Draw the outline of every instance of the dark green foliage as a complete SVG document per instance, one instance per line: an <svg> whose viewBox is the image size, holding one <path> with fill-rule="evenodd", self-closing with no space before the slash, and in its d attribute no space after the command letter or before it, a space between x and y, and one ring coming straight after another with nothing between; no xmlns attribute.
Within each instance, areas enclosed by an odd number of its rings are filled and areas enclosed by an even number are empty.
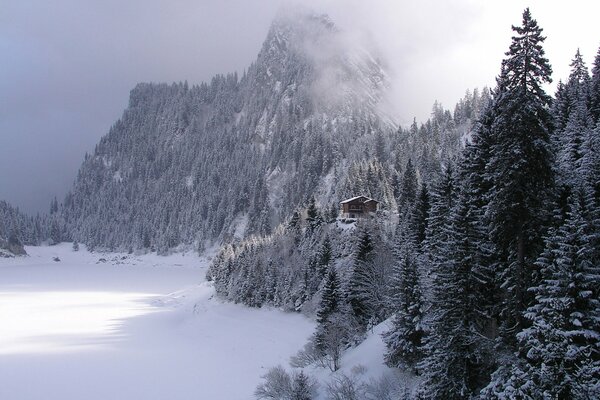
<svg viewBox="0 0 600 400"><path fill-rule="evenodd" d="M324 286L321 293L321 300L317 316L317 327L312 339L315 348L319 355L327 364L332 371L336 371L339 367L339 363L343 350L348 346L352 332L350 320L343 296L341 292L340 285L337 275L333 267L330 267Z"/></svg>
<svg viewBox="0 0 600 400"><path fill-rule="evenodd" d="M293 376L292 385L291 396L288 398L291 400L313 400L314 384L306 374L302 371L301 371Z"/></svg>
<svg viewBox="0 0 600 400"><path fill-rule="evenodd" d="M339 310L341 299L340 284L334 268L330 267L326 276L325 283L322 290L320 306L317 312L317 324L323 324L327 321L328 317Z"/></svg>
<svg viewBox="0 0 600 400"><path fill-rule="evenodd" d="M370 283L369 276L372 272L373 266L373 255L374 245L369 229L364 229L359 233L354 258L353 269L349 284L348 301L354 316L360 324L366 327L370 318L370 307L368 295L368 287Z"/></svg>
<svg viewBox="0 0 600 400"><path fill-rule="evenodd" d="M527 9L523 14L522 26L512 28L516 34L503 62L491 110L493 117L492 132L494 139L491 149L491 157L487 170L487 181L492 182L487 209L491 237L502 259L503 285L505 291L504 324L505 338L510 341L523 325L522 313L531 300L526 290L533 282L533 264L542 244L542 238L549 219L549 211L546 207L552 199L554 180L552 164L553 160L550 143L550 134L552 127L552 118L548 110L550 99L543 89L543 84L550 82L551 69L542 47L543 40L542 31Z"/></svg>
<svg viewBox="0 0 600 400"><path fill-rule="evenodd" d="M424 241L425 241L430 209L430 198L427 186L424 182L420 189L416 204L412 210L410 221L410 227L413 237L414 242L419 250Z"/></svg>
<svg viewBox="0 0 600 400"><path fill-rule="evenodd" d="M307 209L307 216L306 220L307 224L307 232L312 233L316 229L323 223L323 219L320 210L317 208L316 203L314 196L311 196Z"/></svg>
<svg viewBox="0 0 600 400"><path fill-rule="evenodd" d="M598 228L584 219L585 209L589 207L584 197L570 196L568 217L561 226L549 232L543 252L536 263L540 271L540 283L529 290L535 295L535 300L524 315L532 324L518 334L518 361L513 366L498 370L485 392L489 398L524 398L518 396L530 396L529 398L583 399L597 398L600 394L600 306L598 292L600 285L600 268L594 255L594 239L598 234Z"/></svg>
<svg viewBox="0 0 600 400"><path fill-rule="evenodd" d="M421 391L429 398L445 398L452 399L467 398L475 393L486 384L492 361L492 338L488 337L493 301L493 275L489 262L487 238L480 216L470 200L469 180L464 179L454 205L450 211L449 225L444 228L447 232L447 241L437 245L443 251L435 266L435 274L431 315L432 321L425 348L426 357L420 365L425 376Z"/></svg>
<svg viewBox="0 0 600 400"><path fill-rule="evenodd" d="M358 241L356 245L356 249L354 258L355 262L363 262L368 261L373 252L374 246L371 234L368 228L364 228L358 235Z"/></svg>
<svg viewBox="0 0 600 400"><path fill-rule="evenodd" d="M417 189L417 178L415 169L412 163L412 159L409 159L405 168L403 177L401 182L399 198L398 205L401 211L408 205L413 205L415 201L416 197Z"/></svg>
<svg viewBox="0 0 600 400"><path fill-rule="evenodd" d="M557 165L560 202L564 202L572 189L578 186L579 178L582 168L583 159L586 152L586 141L593 124L590 112L590 79L588 71L582 59L581 55L578 50L571 64L571 73L566 84L561 87L557 93L558 100L554 103L562 105L554 113L560 120L554 134L554 144L557 149Z"/></svg>
<svg viewBox="0 0 600 400"><path fill-rule="evenodd" d="M424 274L428 280L426 283L428 287L431 285L430 278L445 260L445 250L444 246L449 239L449 232L447 228L449 221L450 211L454 204L456 195L455 190L455 178L452 166L448 164L439 180L432 186L431 197L431 204L426 232L426 239L423 245L423 258L425 266Z"/></svg>
<svg viewBox="0 0 600 400"><path fill-rule="evenodd" d="M600 48L599 48L595 58L594 63L592 69L592 73L590 93L590 110L594 123L597 124L600 120Z"/></svg>
<svg viewBox="0 0 600 400"><path fill-rule="evenodd" d="M319 259L318 258L318 263L321 268L319 269L323 270L330 265L332 258L332 253L331 242L329 238L330 237L326 237L323 243L318 255Z"/></svg>
<svg viewBox="0 0 600 400"><path fill-rule="evenodd" d="M417 363L421 361L423 354L423 341L425 333L423 324L424 310L421 287L417 263L417 257L414 245L405 237L398 235L396 252L396 256L398 260L393 272L392 292L394 297L393 303L394 315L391 329L385 333L384 338L388 351L385 356L386 363L390 366L416 368Z"/></svg>
<svg viewBox="0 0 600 400"><path fill-rule="evenodd" d="M547 240L545 249L537 262L541 275L541 284L530 289L535 295L536 301L527 311L526 316L533 325L519 334L520 351L528 362L528 372L541 390L559 398L575 398L579 381L578 375L584 366L589 372L595 363L594 380L600 381L600 303L598 296L600 285L600 267L594 259L591 235L597 235L583 217L580 201L573 195L569 202L570 208L567 221L555 232L551 232Z"/></svg>

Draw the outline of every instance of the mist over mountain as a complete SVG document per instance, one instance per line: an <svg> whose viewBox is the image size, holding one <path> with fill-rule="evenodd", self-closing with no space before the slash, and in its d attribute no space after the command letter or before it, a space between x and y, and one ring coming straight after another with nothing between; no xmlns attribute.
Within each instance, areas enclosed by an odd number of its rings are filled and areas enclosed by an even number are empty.
<svg viewBox="0 0 600 400"><path fill-rule="evenodd" d="M207 240L224 239L267 233L315 194L320 205L329 209L336 208L339 201L358 192L375 195L388 210L396 207L393 186L396 175L411 152L407 132L397 129L391 118L382 111L387 77L378 60L357 43L350 43L327 16L296 12L280 14L273 23L257 59L240 78L237 74L217 75L210 82L198 85L141 83L131 91L128 108L97 146L93 154L86 156L73 188L66 196L62 211L69 235L93 247L118 248L155 248L162 252L181 244L204 246ZM425 165L442 153L420 147ZM373 173L382 175L380 180L361 180L349 175Z"/></svg>

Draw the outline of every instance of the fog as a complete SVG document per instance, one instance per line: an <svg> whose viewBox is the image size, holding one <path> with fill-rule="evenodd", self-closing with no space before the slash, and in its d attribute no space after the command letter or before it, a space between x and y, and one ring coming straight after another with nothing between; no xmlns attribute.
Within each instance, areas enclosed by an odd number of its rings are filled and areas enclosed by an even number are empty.
<svg viewBox="0 0 600 400"><path fill-rule="evenodd" d="M62 198L75 177L85 152L91 152L99 139L119 117L127 104L129 91L139 82L208 81L215 73L242 72L254 59L268 30L270 22L280 8L291 6L288 0L225 0L221 1L195 0L158 1L152 0L86 2L75 0L41 1L0 0L0 197L28 212L46 211L52 197ZM502 58L510 43L512 24L519 24L526 2L515 0L500 2L483 2L474 0L406 2L402 1L315 0L302 2L320 11L328 13L342 30L375 44L390 75L392 84L390 97L398 122L408 124L415 117L421 121L426 120L435 99L450 109L467 89L493 85ZM599 15L600 7L594 2L579 0L566 3L539 0L528 2L532 12L548 38L544 47L554 69L555 82L568 76L569 63L579 46L589 67L600 44L600 26L593 20Z"/></svg>

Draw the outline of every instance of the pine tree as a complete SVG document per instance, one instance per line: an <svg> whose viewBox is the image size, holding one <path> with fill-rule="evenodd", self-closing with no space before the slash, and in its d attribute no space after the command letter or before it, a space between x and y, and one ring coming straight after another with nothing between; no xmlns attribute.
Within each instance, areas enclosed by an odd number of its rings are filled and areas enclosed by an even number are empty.
<svg viewBox="0 0 600 400"><path fill-rule="evenodd" d="M422 243L425 241L430 209L430 198L428 189L426 184L422 183L416 203L410 218L410 226L417 249L420 250Z"/></svg>
<svg viewBox="0 0 600 400"><path fill-rule="evenodd" d="M592 239L597 233L584 218L578 196L570 196L568 218L559 228L550 231L545 243L545 249L536 262L541 274L540 284L530 289L535 295L535 301L527 310L525 315L532 325L518 334L520 357L524 360L511 369L511 373L499 378L494 384L494 390L502 396L513 395L516 378L525 385L527 395L534 398L583 399L599 397L600 393L598 383L600 379L600 302L597 294L600 283L600 267L594 259Z"/></svg>
<svg viewBox="0 0 600 400"><path fill-rule="evenodd" d="M593 65L592 72L592 77L590 91L590 109L593 121L596 125L600 120L600 48L599 48Z"/></svg>
<svg viewBox="0 0 600 400"><path fill-rule="evenodd" d="M417 188L417 179L416 172L410 157L406 165L400 188L399 203L398 201L401 212L405 211L403 209L414 204L416 196Z"/></svg>
<svg viewBox="0 0 600 400"><path fill-rule="evenodd" d="M369 228L365 228L359 233L359 237L356 251L354 255L353 269L349 284L348 293L348 302L356 319L362 326L366 327L370 319L372 310L369 304L368 294L369 280L373 268L372 261L374 246L373 240Z"/></svg>
<svg viewBox="0 0 600 400"><path fill-rule="evenodd" d="M567 83L564 87L565 98L562 102L564 110L558 115L565 120L562 129L558 126L554 135L558 151L557 157L559 177L558 177L563 193L568 191L579 184L579 176L584 150L584 143L588 132L592 127L592 120L589 110L590 96L589 98L590 79L587 69L578 50L571 64L572 69Z"/></svg>
<svg viewBox="0 0 600 400"><path fill-rule="evenodd" d="M423 321L424 309L417 265L417 257L414 242L399 234L396 251L397 263L394 269L392 278L393 282L393 304L394 316L391 329L383 336L388 350L385 356L386 363L390 366L395 367L407 366L411 368L416 368L417 363L421 361L424 332Z"/></svg>
<svg viewBox="0 0 600 400"><path fill-rule="evenodd" d="M302 371L293 375L291 386L290 400L313 400L313 391L314 384L312 384L309 377Z"/></svg>
<svg viewBox="0 0 600 400"><path fill-rule="evenodd" d="M580 178L581 180L585 181L585 186L593 198L596 207L600 207L600 124L598 124L594 130L588 130L585 139L583 155L581 163Z"/></svg>
<svg viewBox="0 0 600 400"><path fill-rule="evenodd" d="M318 254L318 260L319 272L321 276L324 276L325 271L326 271L330 264L332 259L332 254L331 241L327 235L324 241Z"/></svg>
<svg viewBox="0 0 600 400"><path fill-rule="evenodd" d="M558 82L554 100L552 104L552 114L554 118L555 128L555 132L561 132L566 126L568 118L570 107L569 97L565 85L562 80ZM560 135L555 135L556 139L560 139Z"/></svg>
<svg viewBox="0 0 600 400"><path fill-rule="evenodd" d="M447 165L443 173L434 184L431 191L431 204L426 233L426 238L423 244L423 275L428 280L424 282L424 292L430 292L431 290L431 278L440 267L445 259L445 243L447 243L450 234L447 228L449 221L450 211L454 205L456 195L455 190L455 178L452 165ZM430 297L430 293L428 293L426 297Z"/></svg>
<svg viewBox="0 0 600 400"><path fill-rule="evenodd" d="M327 363L332 372L339 368L339 363L343 349L347 346L351 332L350 325L348 320L349 314L342 295L339 281L334 268L330 266L321 294L321 300L317 314L317 327L312 339L315 348L319 354Z"/></svg>
<svg viewBox="0 0 600 400"><path fill-rule="evenodd" d="M488 257L487 236L479 218L468 197L470 193L465 187L469 184L469 180L464 180L455 204L450 213L449 224L446 228L448 240L440 245L443 250L436 265L433 294L431 329L424 349L427 356L419 366L425 374L421 392L428 398L452 399L469 398L485 385L492 361L491 352L493 340L488 336L491 316L493 276Z"/></svg>
<svg viewBox="0 0 600 400"><path fill-rule="evenodd" d="M512 28L516 34L503 62L494 99L492 112L494 116L492 131L495 137L491 151L492 157L489 164L487 181L494 183L490 191L487 211L491 235L497 250L504 260L501 267L503 284L506 293L503 314L504 337L510 341L523 325L522 313L531 301L526 289L533 283L533 264L542 244L542 237L549 213L546 207L551 198L554 181L552 165L553 157L550 144L550 134L552 127L552 120L548 108L551 99L543 90L543 84L551 81L551 67L544 55L542 30L526 8L523 14L522 26Z"/></svg>
<svg viewBox="0 0 600 400"><path fill-rule="evenodd" d="M55 196L51 202L50 209L50 214L52 215L58 213L59 207L58 202L56 197Z"/></svg>
<svg viewBox="0 0 600 400"><path fill-rule="evenodd" d="M316 202L314 196L311 196L307 210L307 232L312 233L321 225L322 221L322 217L320 212L316 205Z"/></svg>
<svg viewBox="0 0 600 400"><path fill-rule="evenodd" d="M329 316L340 310L341 295L340 290L340 285L335 268L329 267L324 286L322 290L320 306L317 312L317 323L321 325L325 324Z"/></svg>

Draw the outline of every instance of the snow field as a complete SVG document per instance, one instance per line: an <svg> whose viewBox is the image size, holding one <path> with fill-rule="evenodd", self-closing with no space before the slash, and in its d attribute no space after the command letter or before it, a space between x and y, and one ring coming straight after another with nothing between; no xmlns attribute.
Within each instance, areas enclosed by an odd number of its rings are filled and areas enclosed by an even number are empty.
<svg viewBox="0 0 600 400"><path fill-rule="evenodd" d="M45 399L128 399L229 399L251 399L255 388L269 368L278 364L286 365L290 356L302 347L314 329L314 323L302 316L271 309L252 309L216 300L211 284L203 281L208 260L182 253L169 256L89 253L82 245L80 252L73 252L69 243L50 247L28 247L29 258L0 259L0 399L22 400Z"/></svg>

